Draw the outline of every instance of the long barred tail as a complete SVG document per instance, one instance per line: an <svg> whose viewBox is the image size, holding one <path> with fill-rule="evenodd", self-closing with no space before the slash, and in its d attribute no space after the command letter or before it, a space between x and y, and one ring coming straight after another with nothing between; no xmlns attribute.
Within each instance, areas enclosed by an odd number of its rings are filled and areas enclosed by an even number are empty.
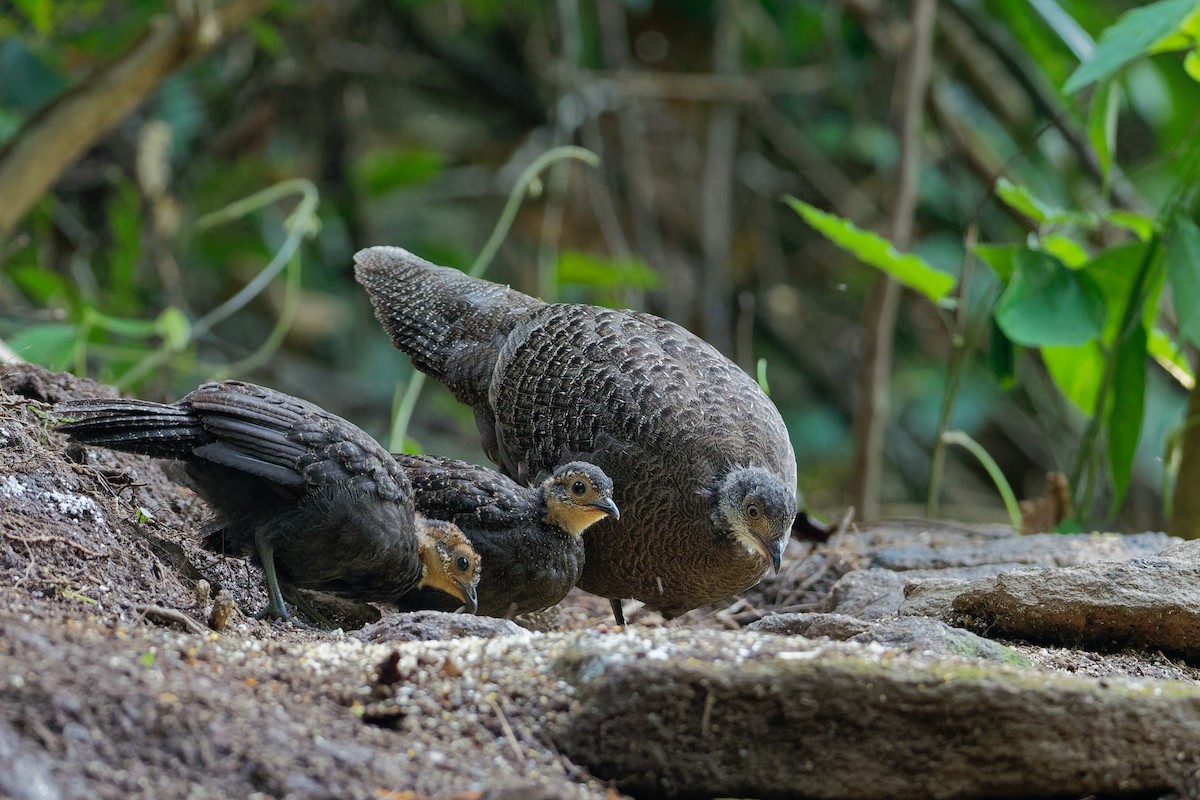
<svg viewBox="0 0 1200 800"><path fill-rule="evenodd" d="M52 414L61 420L56 428L80 443L161 458L186 459L197 446L212 441L212 436L205 431L198 416L188 408L134 399L88 399L63 402L54 406Z"/></svg>
<svg viewBox="0 0 1200 800"><path fill-rule="evenodd" d="M410 356L416 367L448 387L462 402L473 403L485 399L487 385L504 337L512 330L518 319L544 303L534 298L495 283L470 277L459 270L437 266L401 248L380 246L364 249L355 255L357 281L366 289L378 319L398 349Z"/></svg>

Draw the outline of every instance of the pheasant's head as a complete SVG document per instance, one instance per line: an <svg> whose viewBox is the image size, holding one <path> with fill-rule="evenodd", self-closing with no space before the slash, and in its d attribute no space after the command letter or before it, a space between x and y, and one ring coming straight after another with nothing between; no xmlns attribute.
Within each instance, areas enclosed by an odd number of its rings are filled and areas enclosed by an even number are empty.
<svg viewBox="0 0 1200 800"><path fill-rule="evenodd" d="M718 526L727 532L750 553L763 556L775 572L781 567L782 552L787 543L797 506L795 494L773 474L764 469L756 467L737 467L727 474L718 486L716 513Z"/></svg>
<svg viewBox="0 0 1200 800"><path fill-rule="evenodd" d="M579 536L589 527L607 516L619 519L620 515L618 508L612 498L613 484L605 472L596 465L584 462L572 462L559 467L543 484L547 510L545 521L562 529L574 536Z"/></svg>
<svg viewBox="0 0 1200 800"><path fill-rule="evenodd" d="M454 523L418 518L417 523L418 550L422 563L422 574L419 587L437 589L462 601L471 614L476 613L478 606L477 587L481 573L481 559L463 532Z"/></svg>

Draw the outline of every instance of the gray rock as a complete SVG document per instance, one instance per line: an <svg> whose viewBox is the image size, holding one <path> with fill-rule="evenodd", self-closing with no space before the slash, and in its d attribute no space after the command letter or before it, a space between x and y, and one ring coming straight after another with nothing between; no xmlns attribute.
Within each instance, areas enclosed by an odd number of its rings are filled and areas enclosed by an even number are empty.
<svg viewBox="0 0 1200 800"><path fill-rule="evenodd" d="M871 628L871 623L858 618L842 614L812 613L783 613L770 615L746 626L745 630L763 633L782 635L795 635L811 638L823 637L839 641L848 639Z"/></svg>
<svg viewBox="0 0 1200 800"><path fill-rule="evenodd" d="M900 616L918 616L931 617L952 622L959 616L953 611L953 601L967 587L971 585L971 581L961 579L932 577L907 582L903 590L904 598L897 612Z"/></svg>
<svg viewBox="0 0 1200 800"><path fill-rule="evenodd" d="M510 620L490 617L427 610L415 612L391 614L353 634L356 638L367 642L448 640L469 637L491 638L501 636L519 635L527 637L533 635Z"/></svg>
<svg viewBox="0 0 1200 800"><path fill-rule="evenodd" d="M862 525L852 533L844 534L841 538L851 540L868 550L875 550L886 547L919 546L938 548L981 546L994 542L1020 538L1020 534L1009 525L960 523L944 520L897 519L878 521Z"/></svg>
<svg viewBox="0 0 1200 800"><path fill-rule="evenodd" d="M1114 561L1155 554L1178 540L1161 532L1134 534L1038 534L1016 537L1000 538L976 544L946 546L943 542L886 547L877 551L869 563L871 567L895 570L929 570L999 564L1013 564L1027 566L1065 566L1094 561Z"/></svg>
<svg viewBox="0 0 1200 800"><path fill-rule="evenodd" d="M896 572L889 569L866 569L850 572L843 576L833 587L824 611L848 615L867 620L875 620L897 613L905 598L905 585L911 581L932 578L953 578L966 580L995 575L1020 566L1009 563L950 569Z"/></svg>
<svg viewBox="0 0 1200 800"><path fill-rule="evenodd" d="M711 632L703 642L656 637L639 652L630 652L639 638L582 638L556 662L559 675L574 686L573 710L546 729L561 753L622 790L639 797L896 798L1074 797L1095 794L1159 796L1180 785L1200 758L1200 688L1191 683L1110 678L1104 681L988 663L878 653L878 649L849 643L815 643L777 637L750 639L744 634Z"/></svg>
<svg viewBox="0 0 1200 800"><path fill-rule="evenodd" d="M954 656L1021 665L1029 665L1029 659L1018 651L1001 645L963 629L950 626L938 620L919 617L902 617L879 621L849 640L861 643L876 643L888 648L916 654Z"/></svg>
<svg viewBox="0 0 1200 800"><path fill-rule="evenodd" d="M989 633L1039 642L1059 643L1104 650L1128 647L1172 653L1193 662L1200 660L1200 563L1194 560L1159 556L1122 562L1103 562L1070 567L1010 572L966 586L953 601L953 609Z"/></svg>
<svg viewBox="0 0 1200 800"><path fill-rule="evenodd" d="M49 758L44 748L19 733L5 721L0 720L0 796L14 800L57 800L63 795L52 776Z"/></svg>

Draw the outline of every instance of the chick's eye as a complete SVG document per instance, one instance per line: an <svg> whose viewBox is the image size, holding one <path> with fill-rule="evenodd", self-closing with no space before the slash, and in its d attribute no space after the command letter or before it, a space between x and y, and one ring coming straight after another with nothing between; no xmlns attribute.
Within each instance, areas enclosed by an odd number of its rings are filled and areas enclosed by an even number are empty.
<svg viewBox="0 0 1200 800"><path fill-rule="evenodd" d="M585 494L587 488L585 482L581 480L577 480L572 483L571 488L572 493L577 496L581 496Z"/></svg>
<svg viewBox="0 0 1200 800"><path fill-rule="evenodd" d="M758 506L754 504L750 504L752 505L747 506L746 513L749 518L753 520L757 519L761 516L761 512Z"/></svg>
<svg viewBox="0 0 1200 800"><path fill-rule="evenodd" d="M466 572L470 565L468 558L464 556L460 556L456 559L455 564L456 568L461 572Z"/></svg>

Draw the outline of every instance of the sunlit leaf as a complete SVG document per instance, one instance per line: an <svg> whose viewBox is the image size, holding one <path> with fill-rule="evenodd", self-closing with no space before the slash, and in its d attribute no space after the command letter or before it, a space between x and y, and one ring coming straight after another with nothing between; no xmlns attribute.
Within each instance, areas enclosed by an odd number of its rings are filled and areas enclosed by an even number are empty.
<svg viewBox="0 0 1200 800"><path fill-rule="evenodd" d="M995 184L995 194L1003 202L1011 208L1040 224L1047 222L1053 216L1064 213L1059 209L1053 208L1044 204L1029 191L1026 187L1014 184L1005 178L999 178Z"/></svg>
<svg viewBox="0 0 1200 800"><path fill-rule="evenodd" d="M12 350L27 361L58 370L66 368L70 363L79 334L76 326L66 323L48 323L26 327L7 339L7 343Z"/></svg>
<svg viewBox="0 0 1200 800"><path fill-rule="evenodd" d="M1146 378L1145 370L1147 339L1145 328L1139 324L1117 351L1113 387L1113 404L1108 419L1108 453L1114 488L1113 511L1119 509L1129 485L1133 462L1142 427L1145 402Z"/></svg>
<svg viewBox="0 0 1200 800"><path fill-rule="evenodd" d="M1098 286L1103 296L1107 314L1103 337L1106 342L1114 341L1123 311L1147 250L1146 244L1141 242L1130 242L1101 251L1084 268L1087 274ZM1145 295L1144 300L1149 316L1146 324L1152 324L1156 313L1156 300L1161 288L1161 274L1151 274L1152 282L1143 288Z"/></svg>
<svg viewBox="0 0 1200 800"><path fill-rule="evenodd" d="M1108 213L1105 218L1110 223L1130 231L1142 241L1148 241L1153 234L1154 226L1154 219L1149 216L1135 212L1122 210L1115 210Z"/></svg>
<svg viewBox="0 0 1200 800"><path fill-rule="evenodd" d="M1195 382L1195 375L1183 349L1165 332L1155 327L1151 332L1148 340L1147 351L1184 389L1191 390Z"/></svg>
<svg viewBox="0 0 1200 800"><path fill-rule="evenodd" d="M1178 329L1181 337L1193 344L1200 344L1200 230L1195 223L1181 214L1176 214L1170 222L1162 240L1164 262L1170 284Z"/></svg>
<svg viewBox="0 0 1200 800"><path fill-rule="evenodd" d="M12 267L6 271L11 280L33 301L44 305L55 299L67 297L71 290L71 283L60 274L35 264L25 264Z"/></svg>
<svg viewBox="0 0 1200 800"><path fill-rule="evenodd" d="M29 21L39 35L45 35L51 32L53 17L53 6L50 0L13 0L13 4Z"/></svg>
<svg viewBox="0 0 1200 800"><path fill-rule="evenodd" d="M1106 364L1103 352L1095 341L1075 346L1049 346L1041 348L1041 356L1050 376L1063 395L1085 415L1090 416L1094 414L1096 396Z"/></svg>
<svg viewBox="0 0 1200 800"><path fill-rule="evenodd" d="M954 276L936 269L917 256L901 253L886 239L876 234L859 229L850 222L839 217L821 211L793 197L786 197L786 201L806 222L831 241L864 262L888 274L904 285L919 292L935 303L945 297L955 285Z"/></svg>
<svg viewBox="0 0 1200 800"><path fill-rule="evenodd" d="M1200 82L1200 45L1190 51L1185 58L1183 66L1186 73L1195 81Z"/></svg>
<svg viewBox="0 0 1200 800"><path fill-rule="evenodd" d="M1016 343L1029 346L1060 345L1078 345L1100 336L1105 318L1104 297L1093 279L1083 271L1071 270L1055 257L1045 252L1024 248L1015 254L1015 268L1011 282L996 304L996 320L1006 335Z"/></svg>
<svg viewBox="0 0 1200 800"><path fill-rule="evenodd" d="M1159 0L1127 12L1103 32L1093 53L1066 81L1062 91L1069 94L1092 82L1105 78L1130 61L1147 53L1157 42L1177 29L1196 8L1195 0Z"/></svg>
<svg viewBox="0 0 1200 800"><path fill-rule="evenodd" d="M161 313L156 321L156 329L164 341L164 345L170 350L180 350L188 345L191 334L191 323L182 311L174 307L168 307Z"/></svg>
<svg viewBox="0 0 1200 800"><path fill-rule="evenodd" d="M1089 255L1085 248L1074 240L1064 236L1052 235L1047 235L1040 241L1040 247L1063 262L1067 266L1073 269L1081 267L1088 261Z"/></svg>

